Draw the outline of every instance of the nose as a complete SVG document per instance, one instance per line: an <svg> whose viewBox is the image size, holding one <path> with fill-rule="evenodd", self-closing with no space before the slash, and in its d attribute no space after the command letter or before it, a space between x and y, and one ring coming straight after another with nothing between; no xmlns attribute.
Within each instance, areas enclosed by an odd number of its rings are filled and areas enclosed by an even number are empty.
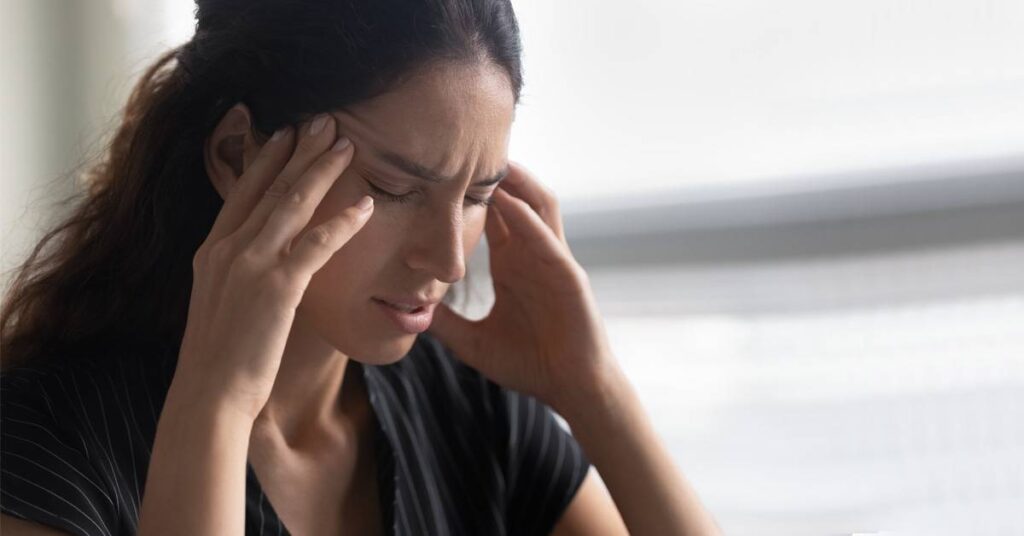
<svg viewBox="0 0 1024 536"><path fill-rule="evenodd" d="M415 241L407 258L407 264L415 270L427 272L440 281L447 283L455 283L465 276L466 270L463 246L464 223L460 207L454 207L455 210L441 214L433 213L417 223L417 227L410 231L410 238L415 237Z"/></svg>

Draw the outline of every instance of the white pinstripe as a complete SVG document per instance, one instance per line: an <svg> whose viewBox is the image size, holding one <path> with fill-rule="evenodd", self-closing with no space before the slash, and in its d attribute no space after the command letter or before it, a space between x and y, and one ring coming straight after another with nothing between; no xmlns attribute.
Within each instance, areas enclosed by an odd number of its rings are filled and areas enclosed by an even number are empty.
<svg viewBox="0 0 1024 536"><path fill-rule="evenodd" d="M92 502L91 497L84 492L79 486L53 470L38 463L31 459L12 452L8 452L7 455L20 458L56 476L67 483L82 495L86 502L96 515L98 519L102 519L103 516Z"/></svg>
<svg viewBox="0 0 1024 536"><path fill-rule="evenodd" d="M429 408L430 397L426 392L421 381L410 382L403 377L403 382L408 389L411 383L420 399L427 407L420 413L430 419L433 429L440 430L440 424L437 422L435 412ZM434 449L442 452L449 467L456 469L452 472L456 475L463 490L472 491L472 489L467 483L460 470L456 470L460 467L451 456L451 452L446 448ZM455 436L464 452L472 454L474 450L468 444L465 437L460 433L461 427L456 427ZM503 525L503 517L497 506L493 501L489 501L490 512L497 526ZM417 369L415 361L410 363L417 372L417 380L421 380L427 376ZM473 470L479 482L483 482L484 478L474 463ZM494 459L491 451L483 454L488 457L493 465ZM446 486L447 495L449 504L454 504L449 491ZM502 474L498 471L497 477L504 483ZM423 430L424 437L429 437Z"/></svg>
<svg viewBox="0 0 1024 536"><path fill-rule="evenodd" d="M60 445L70 450L75 450L75 449L58 438L50 429L33 422L25 421L9 416L5 416L3 420L7 421L30 426L37 428L48 434Z"/></svg>
<svg viewBox="0 0 1024 536"><path fill-rule="evenodd" d="M114 451L109 430L108 422L106 416L106 410L103 401L102 392L92 375L87 376L95 389L95 394L98 401L100 409L99 413L102 421L107 443L107 447L106 451L108 459L111 460L111 478L116 479L120 474L119 466L113 463L112 455ZM132 505L132 508L135 512L135 517L139 518L139 513L130 497L123 501ZM119 485L115 485L114 488L117 494L123 491ZM130 456L134 457L133 452Z"/></svg>
<svg viewBox="0 0 1024 536"><path fill-rule="evenodd" d="M46 492L67 504L81 514L100 530L102 533L109 535L111 534L109 530L68 500L50 490L5 469L0 469L0 472L14 477L40 489ZM16 498L21 502L33 506L22 498ZM54 514L57 517L61 517Z"/></svg>
<svg viewBox="0 0 1024 536"><path fill-rule="evenodd" d="M91 459L87 442L83 434L79 433L76 430L75 434L82 446L82 451L87 459ZM70 398L70 394L59 377L54 377L55 381L59 384L62 390L64 391L65 399L70 406L74 406Z"/></svg>
<svg viewBox="0 0 1024 536"><path fill-rule="evenodd" d="M398 431L391 417L391 411L388 410L388 403L386 397L382 397L380 401L385 408L384 415L384 419L397 437ZM400 462L395 466L396 472L400 469L404 469L408 477L411 478L411 472L406 464L405 458L401 454L401 444L399 440L397 447L399 450L395 457ZM415 494L411 494L415 511L420 522L420 529L425 529L426 525L421 506L418 499ZM388 382L379 382L383 385L388 385Z"/></svg>
<svg viewBox="0 0 1024 536"><path fill-rule="evenodd" d="M548 482L543 495L541 496L540 509L547 508L549 498L559 475L561 471L565 452L565 443L564 438L560 435L556 434L556 440L558 443L558 453L556 458L555 469L550 473L551 477ZM534 522L541 520L539 516Z"/></svg>
<svg viewBox="0 0 1024 536"><path fill-rule="evenodd" d="M398 464L394 461L399 457L392 444L392 458L388 461L392 471L392 480L391 487L393 491L392 528L394 532L408 535L413 534L406 518L404 504L399 483L399 475ZM375 415L387 415L387 404L378 394L378 389L373 388L377 381L377 377L372 374L372 370L366 365L362 365L371 403L375 410ZM384 418L378 418L384 436L390 446L392 442L388 435L388 430L390 427L392 435L396 433L393 426L389 426ZM384 411L376 411L376 405L377 401L384 406ZM404 529L403 533L398 530L399 523Z"/></svg>
<svg viewBox="0 0 1024 536"><path fill-rule="evenodd" d="M543 409L537 408L542 414L539 418L539 424L542 430L541 441L539 451L542 453L546 451L549 437L549 426L545 426ZM532 485L538 478L538 473L542 468L542 464L539 463L532 468L531 477L526 481ZM529 398L531 408L537 406L536 400ZM530 495L531 499L537 495ZM531 504L528 502L524 504Z"/></svg>
<svg viewBox="0 0 1024 536"><path fill-rule="evenodd" d="M114 507L114 502L109 495L107 495L101 487L87 476L80 471L72 464L43 446L31 440L5 431L2 437L9 439L17 439L31 444L55 457L57 459L61 461L74 471L86 481L93 485L107 500L111 507Z"/></svg>
<svg viewBox="0 0 1024 536"><path fill-rule="evenodd" d="M0 493L4 494L21 503L45 513L53 517L61 520L73 526L80 531L80 534L88 536L89 533L81 526L66 518L27 501L19 497L0 491ZM14 511L13 509L7 508L9 512L14 513L29 521L37 522L36 520L25 515Z"/></svg>
<svg viewBox="0 0 1024 536"><path fill-rule="evenodd" d="M111 388L110 392L114 399L116 405L120 410L121 419L125 427L126 434L124 439L128 446L131 462L131 475L135 493L135 501L132 505L135 515L134 519L140 519L140 514L138 509L142 502L137 472L137 466L134 451L134 442L130 437L132 429L129 425L126 417L124 407L128 406L130 409L131 403L130 397L125 399L125 405L117 404L116 388L112 377L108 372L106 376ZM136 427L135 431L141 434Z"/></svg>
<svg viewBox="0 0 1024 536"><path fill-rule="evenodd" d="M87 416L86 406L83 400L73 373L69 378L75 390L78 399L79 407L82 411L81 414L82 420L88 427L91 432L96 445L100 444L99 437ZM111 482L116 482L115 475L114 464L109 452L102 449L97 449L102 453L107 465L107 469L109 469L108 477ZM113 484L114 497L118 511L121 505L121 500L119 486ZM58 377L56 378L70 401L70 393L64 385L61 379Z"/></svg>
<svg viewBox="0 0 1024 536"><path fill-rule="evenodd" d="M427 464L419 449L414 449L414 454L421 465L421 474L425 475L428 486L428 497L435 519L435 529L438 534L447 534L451 532L443 505L438 501L443 491L437 484L432 468L440 467L440 460L436 451L439 450L428 443L425 443L423 450L428 450L433 456L435 464ZM417 428L421 438L425 440L430 437L427 433L419 419L411 419L403 412L400 416L411 438L416 437L412 428ZM416 395L408 380L404 375L400 375L399 379L408 395L415 399ZM451 503L450 490L444 487L444 493ZM430 412L426 408L423 413ZM436 525L441 522L441 526Z"/></svg>
<svg viewBox="0 0 1024 536"><path fill-rule="evenodd" d="M455 513L448 515L458 502L457 485L468 494L477 489L476 483L499 486L498 495L488 498L489 515L497 530L505 528L507 512L501 506L501 498L514 494L524 499L525 515L539 499L541 507L531 509L538 514L546 508L548 513L558 506L565 506L576 488L564 487L572 483L578 483L582 461L571 444L568 432L552 438L549 423L538 419L541 405L523 395L505 392L508 429L509 466L504 468L495 455L497 445L485 440L496 436L479 427L484 414L495 417L503 410L500 399L490 400L492 386L483 376L467 367L464 375L446 355L416 352L408 366L380 372L396 375L371 379L369 367L363 367L368 386L375 380L386 384L377 386L381 407L378 417L395 452L390 464L393 470L392 494L394 516L390 530L413 534L421 532L450 533L463 518ZM150 458L152 453L139 418L145 413L136 414L132 403L141 402L143 391L155 424L158 420L155 399L150 384L157 376L144 374L144 368L138 363L142 391L131 390L127 378L137 374L126 370L127 362L117 360L118 374L106 369L107 387L101 390L99 384L105 380L88 375L87 390L95 389L95 395L83 393L75 375L70 376L74 397L61 379L64 375L56 376L56 384L84 423L74 429L67 429L63 438L53 429L31 421L4 416L4 421L17 424L33 435L42 434L49 449L30 439L6 432L2 436L37 447L74 471L82 479L70 480L57 471L21 454L11 453L13 457L56 477L84 497L91 498L79 484L83 480L96 489L114 512L121 512L121 500L131 494L125 485L129 479L134 483L134 501L130 500L137 519L141 502L142 484L138 471L142 459L135 454L135 439L140 439ZM113 498L96 482L84 474L65 457L51 450L68 450L88 461L90 446L102 451L93 462L99 466L101 481L114 487ZM57 421L57 409L64 411L64 400L56 390L54 396L40 385L37 390L46 406L29 407L15 401L10 407L41 415L49 411L51 419ZM451 403L461 414L450 417L473 420L453 429L450 446L436 443L423 444L425 440L443 439L441 421L448 413L442 414L436 403ZM28 482L67 503L102 530L103 513L94 502L75 505L47 488L5 469L4 473ZM121 467L127 470L127 460L117 460L121 465L115 464L113 439L116 435L119 441L127 440L133 476L126 480ZM267 529L264 507L272 508L260 488L260 533ZM475 456L485 456L479 461L490 464L489 468L460 460L457 449ZM445 382L444 388L432 394L423 383L435 377ZM117 427L117 419L106 416L106 407L118 406L124 434ZM525 449L539 457L538 463L523 467ZM94 415L97 410L100 414L105 442L100 439ZM441 467L454 469L451 482L441 478ZM11 384L28 385L32 383L25 377L11 377ZM434 524L428 528L426 504L430 506ZM83 395L97 397L97 403L86 406ZM277 517L277 534L286 532L283 521ZM33 509L39 508L5 491L4 496L11 496ZM424 348L429 352L444 351L443 347L431 345ZM82 442L81 448L74 448L62 439ZM424 484L425 497L416 491L416 483ZM534 432L538 425L544 429L539 439ZM537 526L538 518L520 520ZM562 500L558 503L551 502L556 492ZM414 531L410 525L418 520L420 526ZM527 404L525 417L521 408L522 403ZM412 469L412 462L418 464L415 475ZM53 513L45 512L57 519L64 519ZM92 436L87 442L82 433ZM4 511L14 512L5 504ZM80 529L70 520L63 520ZM571 478L567 483L562 474ZM49 486L53 491L62 488ZM85 514L83 508L94 513Z"/></svg>
<svg viewBox="0 0 1024 536"><path fill-rule="evenodd" d="M56 414L51 403L51 401L45 389L44 385L40 382L37 386L38 390L47 406L47 407L51 414L51 418L56 419Z"/></svg>
<svg viewBox="0 0 1024 536"><path fill-rule="evenodd" d="M4 402L5 405L9 405L20 408L27 412L32 413L42 416L44 415L35 409L14 401L12 400L8 400Z"/></svg>

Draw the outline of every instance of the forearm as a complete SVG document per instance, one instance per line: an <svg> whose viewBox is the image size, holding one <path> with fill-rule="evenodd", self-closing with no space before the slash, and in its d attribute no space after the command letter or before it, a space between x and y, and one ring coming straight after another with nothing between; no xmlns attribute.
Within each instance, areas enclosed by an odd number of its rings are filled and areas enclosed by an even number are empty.
<svg viewBox="0 0 1024 536"><path fill-rule="evenodd" d="M215 402L201 401L180 384L172 383L158 424L149 466L140 516L138 533L143 536L182 534L199 535L242 535L244 531L246 467L252 422L240 413Z"/></svg>
<svg viewBox="0 0 1024 536"><path fill-rule="evenodd" d="M616 365L586 394L576 394L576 400L563 402L556 410L564 417L587 456L598 470L631 534L636 535L670 534L677 535L703 535L720 534L720 530L662 444L633 387Z"/></svg>

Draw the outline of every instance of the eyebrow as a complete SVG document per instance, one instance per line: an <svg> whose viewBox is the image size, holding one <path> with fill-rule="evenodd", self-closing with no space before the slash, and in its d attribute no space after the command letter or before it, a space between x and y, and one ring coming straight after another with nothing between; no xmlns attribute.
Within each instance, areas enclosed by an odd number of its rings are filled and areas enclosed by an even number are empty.
<svg viewBox="0 0 1024 536"><path fill-rule="evenodd" d="M390 151L378 149L374 149L378 156L385 161L407 173L421 179L436 183L448 181L456 181L456 177L445 175L408 159L396 153ZM504 168L492 176L477 181L472 184L474 186L489 186L498 183L506 177L509 171L507 164Z"/></svg>

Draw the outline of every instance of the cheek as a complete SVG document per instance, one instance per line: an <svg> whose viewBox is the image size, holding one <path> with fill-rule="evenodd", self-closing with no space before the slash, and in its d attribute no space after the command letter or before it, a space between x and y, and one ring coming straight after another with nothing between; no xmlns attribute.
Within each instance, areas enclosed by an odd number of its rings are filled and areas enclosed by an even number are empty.
<svg viewBox="0 0 1024 536"><path fill-rule="evenodd" d="M396 256L395 247L401 243L403 233L400 228L382 214L374 213L355 235L351 237L343 247L334 253L330 259L314 277L322 274L333 281L336 287L350 287L370 292L374 289L374 283L380 274L387 272L387 263Z"/></svg>
<svg viewBox="0 0 1024 536"><path fill-rule="evenodd" d="M470 208L464 220L463 238L464 254L466 258L470 257L478 244L484 233L486 217L486 208L475 208Z"/></svg>
<svg viewBox="0 0 1024 536"><path fill-rule="evenodd" d="M370 218L344 246L334 253L324 266L312 276L304 302L309 299L310 291L314 291L315 299L332 309L343 308L347 302L363 298L365 294L373 292L376 278L383 271L392 252L387 249L398 242L396 228L382 212L382 206L377 206ZM354 179L343 176L333 185L317 208L308 228L319 224L339 214L359 200L364 194Z"/></svg>

